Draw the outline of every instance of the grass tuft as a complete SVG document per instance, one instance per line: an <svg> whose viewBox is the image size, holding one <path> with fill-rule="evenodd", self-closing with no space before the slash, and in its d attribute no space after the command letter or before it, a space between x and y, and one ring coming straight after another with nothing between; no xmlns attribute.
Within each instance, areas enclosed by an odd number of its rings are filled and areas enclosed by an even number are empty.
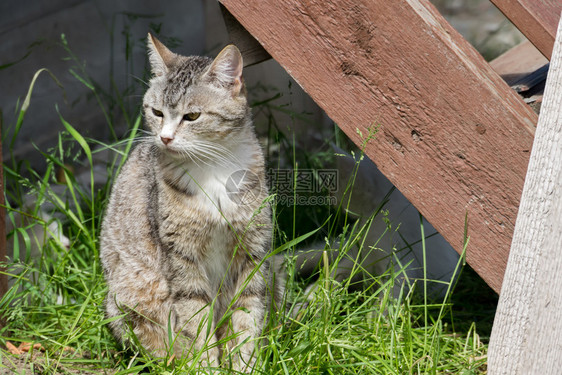
<svg viewBox="0 0 562 375"><path fill-rule="evenodd" d="M137 139L142 118L136 109L124 115L130 130L124 140L108 143L85 137L61 116L60 120L66 130L60 134L57 146L43 153L47 167L42 174L28 168L27 163L11 160L5 165L7 214L11 228L8 234L11 253L4 272L10 279L10 290L0 299L0 314L6 323L0 330L0 350L1 366L7 373L80 374L175 374L188 373L198 368L197 361L168 355L163 358L153 358L145 352L131 332L129 346L115 342L107 326L113 319L105 319L103 302L107 291L99 261L99 243L100 223L112 182ZM486 342L481 339L471 318L458 325L462 330L455 331L455 286L449 283L445 299L437 301L427 298L427 280L409 280L404 271L405 265L381 275L372 275L358 262L353 265L350 278L338 281L334 276L336 268L350 254L352 246L359 246L361 256L372 249L364 240L372 220L361 227L347 215L345 207L304 207L276 205L272 195L276 235L275 253L284 256L287 272L287 288L283 308L273 313L261 340L265 343L257 355L256 374L482 374L486 372ZM295 270L295 250L312 238L321 238L326 245L314 279L302 279ZM295 144L276 130L274 124L270 129L270 145L277 145L297 169ZM91 90L105 115L110 134L115 134L111 116L105 111L97 85L80 70L74 69L74 76ZM25 125L24 119L36 79L42 70L34 76L14 129L13 138L2 142L9 147ZM24 342L41 344L40 349L14 356L8 349L9 343L17 346ZM272 111L268 117L273 122L277 95L257 104L259 111ZM127 111L120 95L115 95L112 107ZM231 373L225 368L199 370L211 373ZM320 161L308 156L309 167ZM382 203L375 215L384 215ZM199 327L203 331L210 331L211 325ZM369 132L366 142L377 134ZM463 268L462 257L456 272ZM202 353L191 353L196 358Z"/></svg>

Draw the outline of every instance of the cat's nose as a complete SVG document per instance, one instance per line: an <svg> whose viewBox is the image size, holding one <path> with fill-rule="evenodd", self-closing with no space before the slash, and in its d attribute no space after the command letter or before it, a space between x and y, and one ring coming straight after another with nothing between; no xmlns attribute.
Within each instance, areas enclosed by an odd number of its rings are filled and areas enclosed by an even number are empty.
<svg viewBox="0 0 562 375"><path fill-rule="evenodd" d="M167 145L174 139L172 138L162 136L160 136L162 142L166 145Z"/></svg>

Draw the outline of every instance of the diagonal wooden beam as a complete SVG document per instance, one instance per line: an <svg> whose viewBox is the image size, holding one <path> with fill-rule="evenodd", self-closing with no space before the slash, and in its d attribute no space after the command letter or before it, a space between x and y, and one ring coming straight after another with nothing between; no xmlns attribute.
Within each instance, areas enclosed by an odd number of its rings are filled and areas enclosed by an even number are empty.
<svg viewBox="0 0 562 375"><path fill-rule="evenodd" d="M550 60L554 43L556 32L562 9L562 0L491 0L494 5L539 49L543 55Z"/></svg>
<svg viewBox="0 0 562 375"><path fill-rule="evenodd" d="M378 127L377 137L366 146L366 154L458 251L462 248L465 213L468 213L470 242L466 260L497 292L501 287L537 117L489 66L483 59L443 18L427 0L221 0L223 4L329 115L356 144L360 145L371 127Z"/></svg>

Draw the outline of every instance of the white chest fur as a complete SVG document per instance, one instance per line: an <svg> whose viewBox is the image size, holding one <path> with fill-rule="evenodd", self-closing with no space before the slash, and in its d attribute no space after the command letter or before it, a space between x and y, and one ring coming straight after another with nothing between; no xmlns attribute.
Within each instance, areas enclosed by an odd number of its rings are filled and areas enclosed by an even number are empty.
<svg viewBox="0 0 562 375"><path fill-rule="evenodd" d="M186 199L189 199L190 205L194 205L197 210L207 215L213 221L223 221L225 217L230 217L238 211L239 205L229 195L226 187L227 181L236 170L235 168L228 168L215 166L203 167L195 165L169 165L164 171L167 179L176 185L179 190L186 192Z"/></svg>

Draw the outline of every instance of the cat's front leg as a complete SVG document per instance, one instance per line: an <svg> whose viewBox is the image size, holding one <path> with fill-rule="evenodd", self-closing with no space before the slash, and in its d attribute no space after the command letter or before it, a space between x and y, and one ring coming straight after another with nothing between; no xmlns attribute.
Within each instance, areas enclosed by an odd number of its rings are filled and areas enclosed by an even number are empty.
<svg viewBox="0 0 562 375"><path fill-rule="evenodd" d="M267 295L267 273L270 267L266 264L262 265L258 271L252 275L255 263L248 261L245 269L241 272L241 276L237 282L236 290L239 296L233 305L234 312L231 319L232 332L230 333L236 337L228 343L228 348L231 353L232 368L237 371L250 373L254 366L256 359L256 350L259 346L259 338L262 333L265 320Z"/></svg>
<svg viewBox="0 0 562 375"><path fill-rule="evenodd" d="M174 308L177 318L175 329L177 335L174 347L174 353L179 357L187 356L192 357L203 367L217 367L219 364L219 350L217 346L217 341L215 333L215 328L211 306L211 302L205 297L192 294L187 296L183 295L174 304Z"/></svg>
<svg viewBox="0 0 562 375"><path fill-rule="evenodd" d="M201 365L205 367L219 365L219 350L216 343L215 325L213 321L212 296L210 289L207 284L206 279L195 262L189 262L186 258L180 259L172 254L168 259L168 276L170 285L172 302L175 315L174 331L176 335L174 346L174 352L178 358L188 356L198 360Z"/></svg>

